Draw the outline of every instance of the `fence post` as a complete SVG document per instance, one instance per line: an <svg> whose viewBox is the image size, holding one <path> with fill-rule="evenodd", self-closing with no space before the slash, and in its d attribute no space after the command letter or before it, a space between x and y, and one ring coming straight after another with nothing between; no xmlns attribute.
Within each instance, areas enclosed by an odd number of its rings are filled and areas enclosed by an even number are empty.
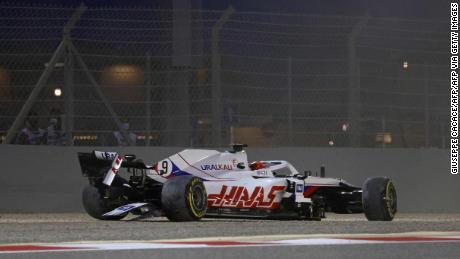
<svg viewBox="0 0 460 259"><path fill-rule="evenodd" d="M359 36L369 20L369 16L366 15L359 21L354 26L348 37L348 68L349 86L348 93L349 91L348 102L348 115L350 126L350 143L349 143L351 147L360 147L361 116L361 112L360 87L360 65L359 61L357 57L356 48L356 40Z"/></svg>
<svg viewBox="0 0 460 259"><path fill-rule="evenodd" d="M133 146L134 144L132 140L130 139L126 129L123 128L120 120L118 116L108 100L103 93L100 87L89 70L86 64L75 47L72 42L69 42L69 47L70 45L71 50L75 56L78 63L83 70L91 84L95 88L96 92L106 108L115 122L124 139L127 141L128 145Z"/></svg>
<svg viewBox="0 0 460 259"><path fill-rule="evenodd" d="M211 40L212 70L212 142L213 146L217 147L221 147L221 141L222 127L221 123L222 115L222 108L221 104L222 100L221 78L220 74L221 70L221 57L219 53L219 35L222 28L227 21L234 12L234 8L230 6L222 15L213 27L212 30Z"/></svg>
<svg viewBox="0 0 460 259"><path fill-rule="evenodd" d="M288 83L287 81L288 91L288 117L289 145L292 146L293 144L293 127L292 114L293 110L292 97L292 58L290 57L288 58L287 71L287 75Z"/></svg>
<svg viewBox="0 0 460 259"><path fill-rule="evenodd" d="M38 80L36 84L20 111L9 130L8 131L3 144L11 144L13 141L13 139L21 126L22 126L27 115L33 106L38 95L42 89L54 69L56 64L61 58L66 49L68 41L66 40L69 36L71 31L83 13L86 11L87 7L82 3L72 15L68 22L64 28L63 33L63 39L58 46L52 56L50 61Z"/></svg>
<svg viewBox="0 0 460 259"><path fill-rule="evenodd" d="M71 32L82 15L88 8L82 2L78 9L73 14L71 18L68 22L64 28L63 33L63 40L65 44L65 53L64 76L64 91L65 105L64 103L65 111L65 121L66 141L66 145L70 146L74 145L73 135L74 123L74 83L73 79L74 61L72 52L70 47L71 37Z"/></svg>
<svg viewBox="0 0 460 259"><path fill-rule="evenodd" d="M428 66L425 61L423 65L424 67L424 113L425 139L425 147L429 147L430 145L430 124L429 103L429 80L428 78L429 74L428 70Z"/></svg>
<svg viewBox="0 0 460 259"><path fill-rule="evenodd" d="M152 77L151 58L151 54L149 50L146 54L145 65L145 85L146 115L146 125L145 144L146 146L150 146L151 126L151 98L152 90L151 92L152 84Z"/></svg>
<svg viewBox="0 0 460 259"><path fill-rule="evenodd" d="M58 47L55 51L50 61L44 71L41 75L37 83L30 94L20 111L12 125L8 131L3 144L11 144L16 133L23 124L25 119L27 115L31 109L38 95L42 89L48 79L54 68L57 62L61 57L65 49L65 44L62 40Z"/></svg>
<svg viewBox="0 0 460 259"><path fill-rule="evenodd" d="M386 148L385 138L386 128L386 121L385 116L382 115L381 120L381 126L382 142L382 148Z"/></svg>
<svg viewBox="0 0 460 259"><path fill-rule="evenodd" d="M64 91L65 105L64 103L65 109L65 124L64 124L66 135L66 143L69 147L74 145L73 136L74 114L74 98L73 94L74 90L73 72L74 68L73 56L71 50L67 46L66 51L66 56L64 68Z"/></svg>

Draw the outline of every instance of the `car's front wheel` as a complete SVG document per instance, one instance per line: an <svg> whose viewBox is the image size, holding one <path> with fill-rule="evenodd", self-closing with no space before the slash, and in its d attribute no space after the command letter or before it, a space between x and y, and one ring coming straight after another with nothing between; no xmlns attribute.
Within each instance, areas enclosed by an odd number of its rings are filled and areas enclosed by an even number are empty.
<svg viewBox="0 0 460 259"><path fill-rule="evenodd" d="M392 182L389 178L385 177L373 177L366 180L363 186L362 191L363 191L362 196L363 210L367 219L370 221L392 221L397 211L397 199L396 190Z"/></svg>

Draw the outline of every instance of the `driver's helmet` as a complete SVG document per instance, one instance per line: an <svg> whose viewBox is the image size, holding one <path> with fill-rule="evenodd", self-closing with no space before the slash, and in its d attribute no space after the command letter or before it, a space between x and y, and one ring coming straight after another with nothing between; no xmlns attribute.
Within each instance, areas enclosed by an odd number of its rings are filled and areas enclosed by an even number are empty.
<svg viewBox="0 0 460 259"><path fill-rule="evenodd" d="M265 164L263 162L259 161L255 161L253 162L249 165L249 166L251 170L256 170L265 168Z"/></svg>

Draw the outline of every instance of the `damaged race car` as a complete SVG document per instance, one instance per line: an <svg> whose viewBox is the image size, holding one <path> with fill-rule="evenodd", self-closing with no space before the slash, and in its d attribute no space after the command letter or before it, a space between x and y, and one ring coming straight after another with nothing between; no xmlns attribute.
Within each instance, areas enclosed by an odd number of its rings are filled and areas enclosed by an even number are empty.
<svg viewBox="0 0 460 259"><path fill-rule="evenodd" d="M282 160L256 161L248 164L247 155L244 150L245 144L235 144L230 151L221 152L214 150L188 149L181 151L153 164L148 165L134 155L121 156L115 152L96 151L78 154L83 175L89 179L89 185L83 189L83 204L86 211L92 217L103 220L118 220L124 218L129 212L141 217L154 216L165 216L172 221L190 221L199 220L204 217L228 217L319 220L325 217L325 212L346 213L364 213L369 221L392 221L397 210L397 197L395 187L388 177L373 177L366 180L361 188L353 185L340 178L325 178L325 169L321 166L320 175L313 176L311 172L299 172L289 162Z"/></svg>

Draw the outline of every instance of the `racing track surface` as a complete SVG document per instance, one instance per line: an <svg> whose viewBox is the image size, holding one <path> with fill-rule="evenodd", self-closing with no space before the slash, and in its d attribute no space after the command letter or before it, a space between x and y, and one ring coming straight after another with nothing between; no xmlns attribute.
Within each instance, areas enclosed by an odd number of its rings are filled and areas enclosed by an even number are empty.
<svg viewBox="0 0 460 259"><path fill-rule="evenodd" d="M415 258L419 259L430 258L460 258L460 214L401 214L392 222L368 222L361 214L353 215L342 215L328 214L328 218L320 222L310 221L292 221L233 219L205 219L199 222L174 223L162 218L136 219L132 217L122 221L97 221L84 214L0 214L0 258L61 258L65 257L80 258L201 258L377 258ZM65 245L102 246L104 250L91 251L87 249L62 251L22 251L30 249L30 243L48 243L47 246L62 246L61 242L72 242Z"/></svg>

